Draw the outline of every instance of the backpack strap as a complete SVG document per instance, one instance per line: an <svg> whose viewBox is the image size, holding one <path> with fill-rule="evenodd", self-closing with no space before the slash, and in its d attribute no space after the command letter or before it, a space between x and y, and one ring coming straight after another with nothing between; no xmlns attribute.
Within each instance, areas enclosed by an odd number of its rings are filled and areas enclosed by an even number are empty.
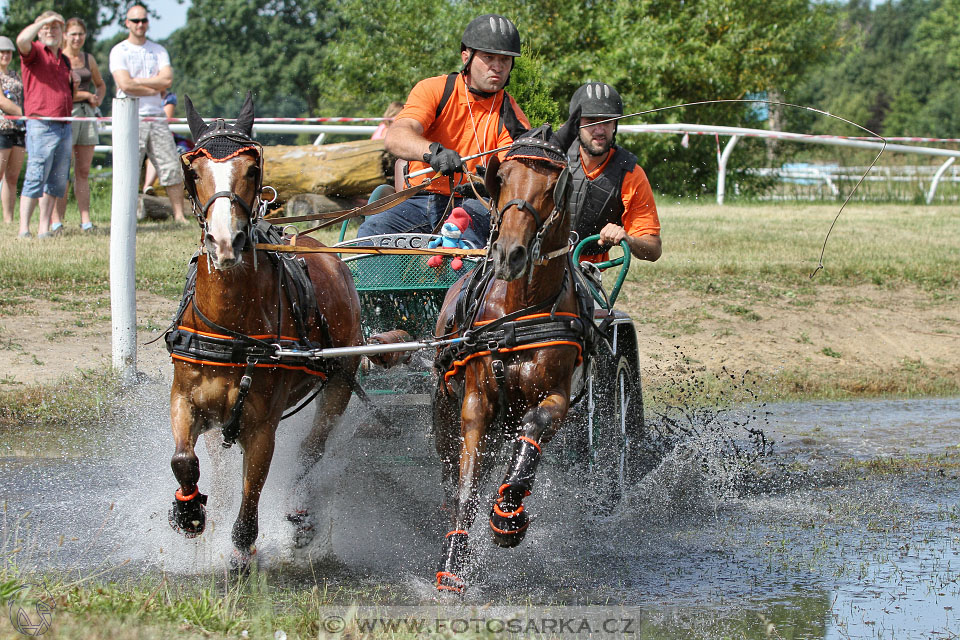
<svg viewBox="0 0 960 640"><path fill-rule="evenodd" d="M512 98L505 90L501 106L499 120L498 133L502 133L505 126L512 137L515 141L521 135L529 131L518 119L512 105Z"/></svg>
<svg viewBox="0 0 960 640"><path fill-rule="evenodd" d="M442 96L435 113L435 118L439 118L443 110L448 102L454 91L457 77L460 73L454 72L447 75L444 90Z"/></svg>

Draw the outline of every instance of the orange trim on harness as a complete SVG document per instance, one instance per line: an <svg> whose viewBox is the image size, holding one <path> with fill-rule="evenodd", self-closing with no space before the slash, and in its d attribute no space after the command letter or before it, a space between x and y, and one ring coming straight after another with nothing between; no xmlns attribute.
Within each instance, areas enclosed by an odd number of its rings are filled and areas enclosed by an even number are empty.
<svg viewBox="0 0 960 640"><path fill-rule="evenodd" d="M311 375L315 375L325 379L327 378L326 374L321 372L315 371L303 366L297 366L285 365L277 363L258 363L253 366L256 368L277 368L295 371L300 371ZM246 367L246 363L228 363L208 361L191 358L176 354L171 354L171 358L194 364L213 366L236 367Z"/></svg>
<svg viewBox="0 0 960 640"><path fill-rule="evenodd" d="M553 314L546 312L519 317L515 321L520 321L541 318L555 316L562 316L578 318L578 314L570 312L557 312ZM492 322L496 321L496 319L492 320L487 320L475 322L472 326L476 327L483 326Z"/></svg>
<svg viewBox="0 0 960 640"><path fill-rule="evenodd" d="M190 501L197 497L199 494L199 490L198 486L195 486L194 492L188 496L184 496L181 488L178 488L175 493L175 498L179 501L185 502Z"/></svg>
<svg viewBox="0 0 960 640"><path fill-rule="evenodd" d="M538 443L532 439L526 436L519 436L517 441L524 441L529 443L533 445L537 450L537 451L542 453L542 449Z"/></svg>
<svg viewBox="0 0 960 640"><path fill-rule="evenodd" d="M202 331L181 325L178 325L178 330L182 330L188 332L206 337L225 339L235 339L231 336L223 335L215 333ZM272 339L282 339L297 342L296 338L284 336L278 336L274 334L260 334L258 335L251 335L246 337L259 340Z"/></svg>
<svg viewBox="0 0 960 640"><path fill-rule="evenodd" d="M445 571L439 571L436 575L436 588L439 590L450 590L459 593L463 591L464 581L453 573ZM454 585L445 585L440 582L442 577L446 577L456 582L460 586Z"/></svg>
<svg viewBox="0 0 960 640"><path fill-rule="evenodd" d="M445 535L445 539L451 536L452 535L460 534L465 535L469 535L468 531L464 530L452 530Z"/></svg>
<svg viewBox="0 0 960 640"><path fill-rule="evenodd" d="M574 341L560 340L535 343L499 349L498 352L503 353L532 349L541 347L556 346L575 346L578 350L577 365L582 364L582 345ZM462 360L454 361L449 371L444 374L444 381L445 383L453 376L457 374L459 369L463 367L467 362L476 357L490 355L492 352L488 350L471 354Z"/></svg>
<svg viewBox="0 0 960 640"><path fill-rule="evenodd" d="M201 154L205 156L213 162L224 162L238 155L248 151L254 151L259 153L257 147L253 146L247 146L249 147L244 147L223 158L215 158L204 148L200 148L193 150L185 156L191 163L195 156Z"/></svg>
<svg viewBox="0 0 960 640"><path fill-rule="evenodd" d="M499 505L500 503L500 499L494 503L493 508L494 512L501 517L510 518L517 516L524 511L524 506L520 505L517 509L511 512L506 512L501 509Z"/></svg>
<svg viewBox="0 0 960 640"><path fill-rule="evenodd" d="M529 526L529 522L525 523L524 525L519 528L515 530L502 530L496 527L491 520L489 523L492 530L499 534L504 535L514 535L522 532Z"/></svg>

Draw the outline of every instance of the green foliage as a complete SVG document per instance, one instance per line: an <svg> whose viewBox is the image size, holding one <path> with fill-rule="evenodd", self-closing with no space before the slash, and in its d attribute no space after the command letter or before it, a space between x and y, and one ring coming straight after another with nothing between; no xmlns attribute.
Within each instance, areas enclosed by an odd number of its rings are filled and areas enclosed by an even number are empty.
<svg viewBox="0 0 960 640"><path fill-rule="evenodd" d="M194 0L188 12L186 25L172 34L167 43L174 65L174 91L181 95L188 93L201 115L233 117L239 109L248 90L254 92L258 114L280 117L316 112L321 88L314 80L324 46L340 28L339 16L331 7L336 4L325 0Z"/></svg>
<svg viewBox="0 0 960 640"><path fill-rule="evenodd" d="M561 108L551 97L549 87L543 78L543 74L547 61L531 50L529 46L523 45L521 57L516 60L515 66L511 74L511 80L508 91L521 107L534 128L546 122L550 122L556 129L567 119L567 111Z"/></svg>
<svg viewBox="0 0 960 640"><path fill-rule="evenodd" d="M606 2L575 3L558 0L388 0L372 3L365 0L196 0L188 13L188 23L167 41L175 67L175 91L190 93L202 114L232 116L248 88L254 91L260 114L376 116L393 100L403 100L417 81L460 68L460 38L469 19L486 12L502 13L516 22L525 48L508 89L534 124L564 122L570 95L584 82L600 79L619 88L628 112L711 99L727 99L789 86L808 67L829 52L837 39L831 22L837 18L824 6L805 0L685 0L610 0ZM672 194L697 194L714 190L716 170L715 142L704 138L683 149L675 137L622 138L618 141L637 153L656 190ZM739 105L665 110L642 118L647 122L701 122L726 125L755 124L755 113Z"/></svg>
<svg viewBox="0 0 960 640"><path fill-rule="evenodd" d="M811 104L850 119L881 135L955 137L960 129L960 113L957 109L956 91L960 75L960 0L903 0L885 3L872 8L866 2L855 0L842 7L831 8L837 17L837 37L841 44L822 65L812 65L793 91L794 101ZM821 133L837 133L836 124L806 115L793 115L790 119L792 129Z"/></svg>
<svg viewBox="0 0 960 640"><path fill-rule="evenodd" d="M25 27L32 22L42 13L47 10L55 10L65 18L78 17L83 19L87 27L88 36L87 43L92 44L101 30L111 24L122 24L128 6L135 3L129 0L6 0L2 15L4 26L2 33L13 39ZM143 4L155 18L161 2L143 1L138 4ZM184 0L175 0L180 5Z"/></svg>

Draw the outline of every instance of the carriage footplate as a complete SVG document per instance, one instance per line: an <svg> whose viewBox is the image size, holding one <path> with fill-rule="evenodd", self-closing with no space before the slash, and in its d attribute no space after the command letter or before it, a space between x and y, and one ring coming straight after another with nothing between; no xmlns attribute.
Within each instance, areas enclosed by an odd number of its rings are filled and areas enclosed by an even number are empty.
<svg viewBox="0 0 960 640"><path fill-rule="evenodd" d="M286 518L294 527L293 543L295 548L301 549L307 546L313 539L315 535L315 527L313 519L306 509L298 509L293 512L286 515Z"/></svg>
<svg viewBox="0 0 960 640"><path fill-rule="evenodd" d="M177 489L172 507L168 513L168 520L171 526L176 532L181 533L188 538L195 538L202 534L205 528L205 505L207 501L207 496L200 493L196 487L191 495L184 496L181 489Z"/></svg>

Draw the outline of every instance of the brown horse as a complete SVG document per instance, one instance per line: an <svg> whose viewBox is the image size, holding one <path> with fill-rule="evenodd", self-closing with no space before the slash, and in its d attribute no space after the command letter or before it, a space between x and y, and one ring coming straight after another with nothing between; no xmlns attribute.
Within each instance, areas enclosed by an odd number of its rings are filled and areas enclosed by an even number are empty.
<svg viewBox="0 0 960 640"><path fill-rule="evenodd" d="M522 501L530 493L543 447L550 442L569 409L573 372L583 355L585 331L580 304L574 290L569 248L570 221L565 206L568 178L564 151L577 133L572 122L553 135L548 125L517 138L498 169L494 161L487 171L487 187L498 206L488 260L471 282L462 281L450 289L438 319L436 334L464 337L463 342L437 353L438 386L434 404L434 430L437 450L442 461L447 507L451 512L451 530L445 536L436 581L437 590L463 592L462 572L466 563L469 531L480 505L479 486L503 440L512 442L512 457L491 509L490 525L494 541L504 548L520 544L530 523Z"/></svg>
<svg viewBox="0 0 960 640"><path fill-rule="evenodd" d="M308 395L320 388L313 428L300 450L300 462L306 469L319 459L329 433L349 402L359 358L345 358L330 362L275 360L276 345L304 347L352 346L362 344L359 301L349 269L333 254L280 255L255 249L256 242L285 242L260 218L266 207L261 199L262 159L261 146L250 138L254 116L253 103L249 93L235 124L204 123L187 97L185 103L196 148L182 157L186 188L202 230L193 289L188 281L175 329L166 335L174 362L174 378L171 391L171 421L176 450L170 463L179 485L169 517L172 527L192 538L204 531L206 496L199 492L200 469L195 447L200 433L222 427L225 447L238 441L243 452L242 502L232 532L234 569L249 566L258 534L258 504L274 451L276 432L284 410L309 401ZM321 246L309 238L299 240L303 246Z"/></svg>

